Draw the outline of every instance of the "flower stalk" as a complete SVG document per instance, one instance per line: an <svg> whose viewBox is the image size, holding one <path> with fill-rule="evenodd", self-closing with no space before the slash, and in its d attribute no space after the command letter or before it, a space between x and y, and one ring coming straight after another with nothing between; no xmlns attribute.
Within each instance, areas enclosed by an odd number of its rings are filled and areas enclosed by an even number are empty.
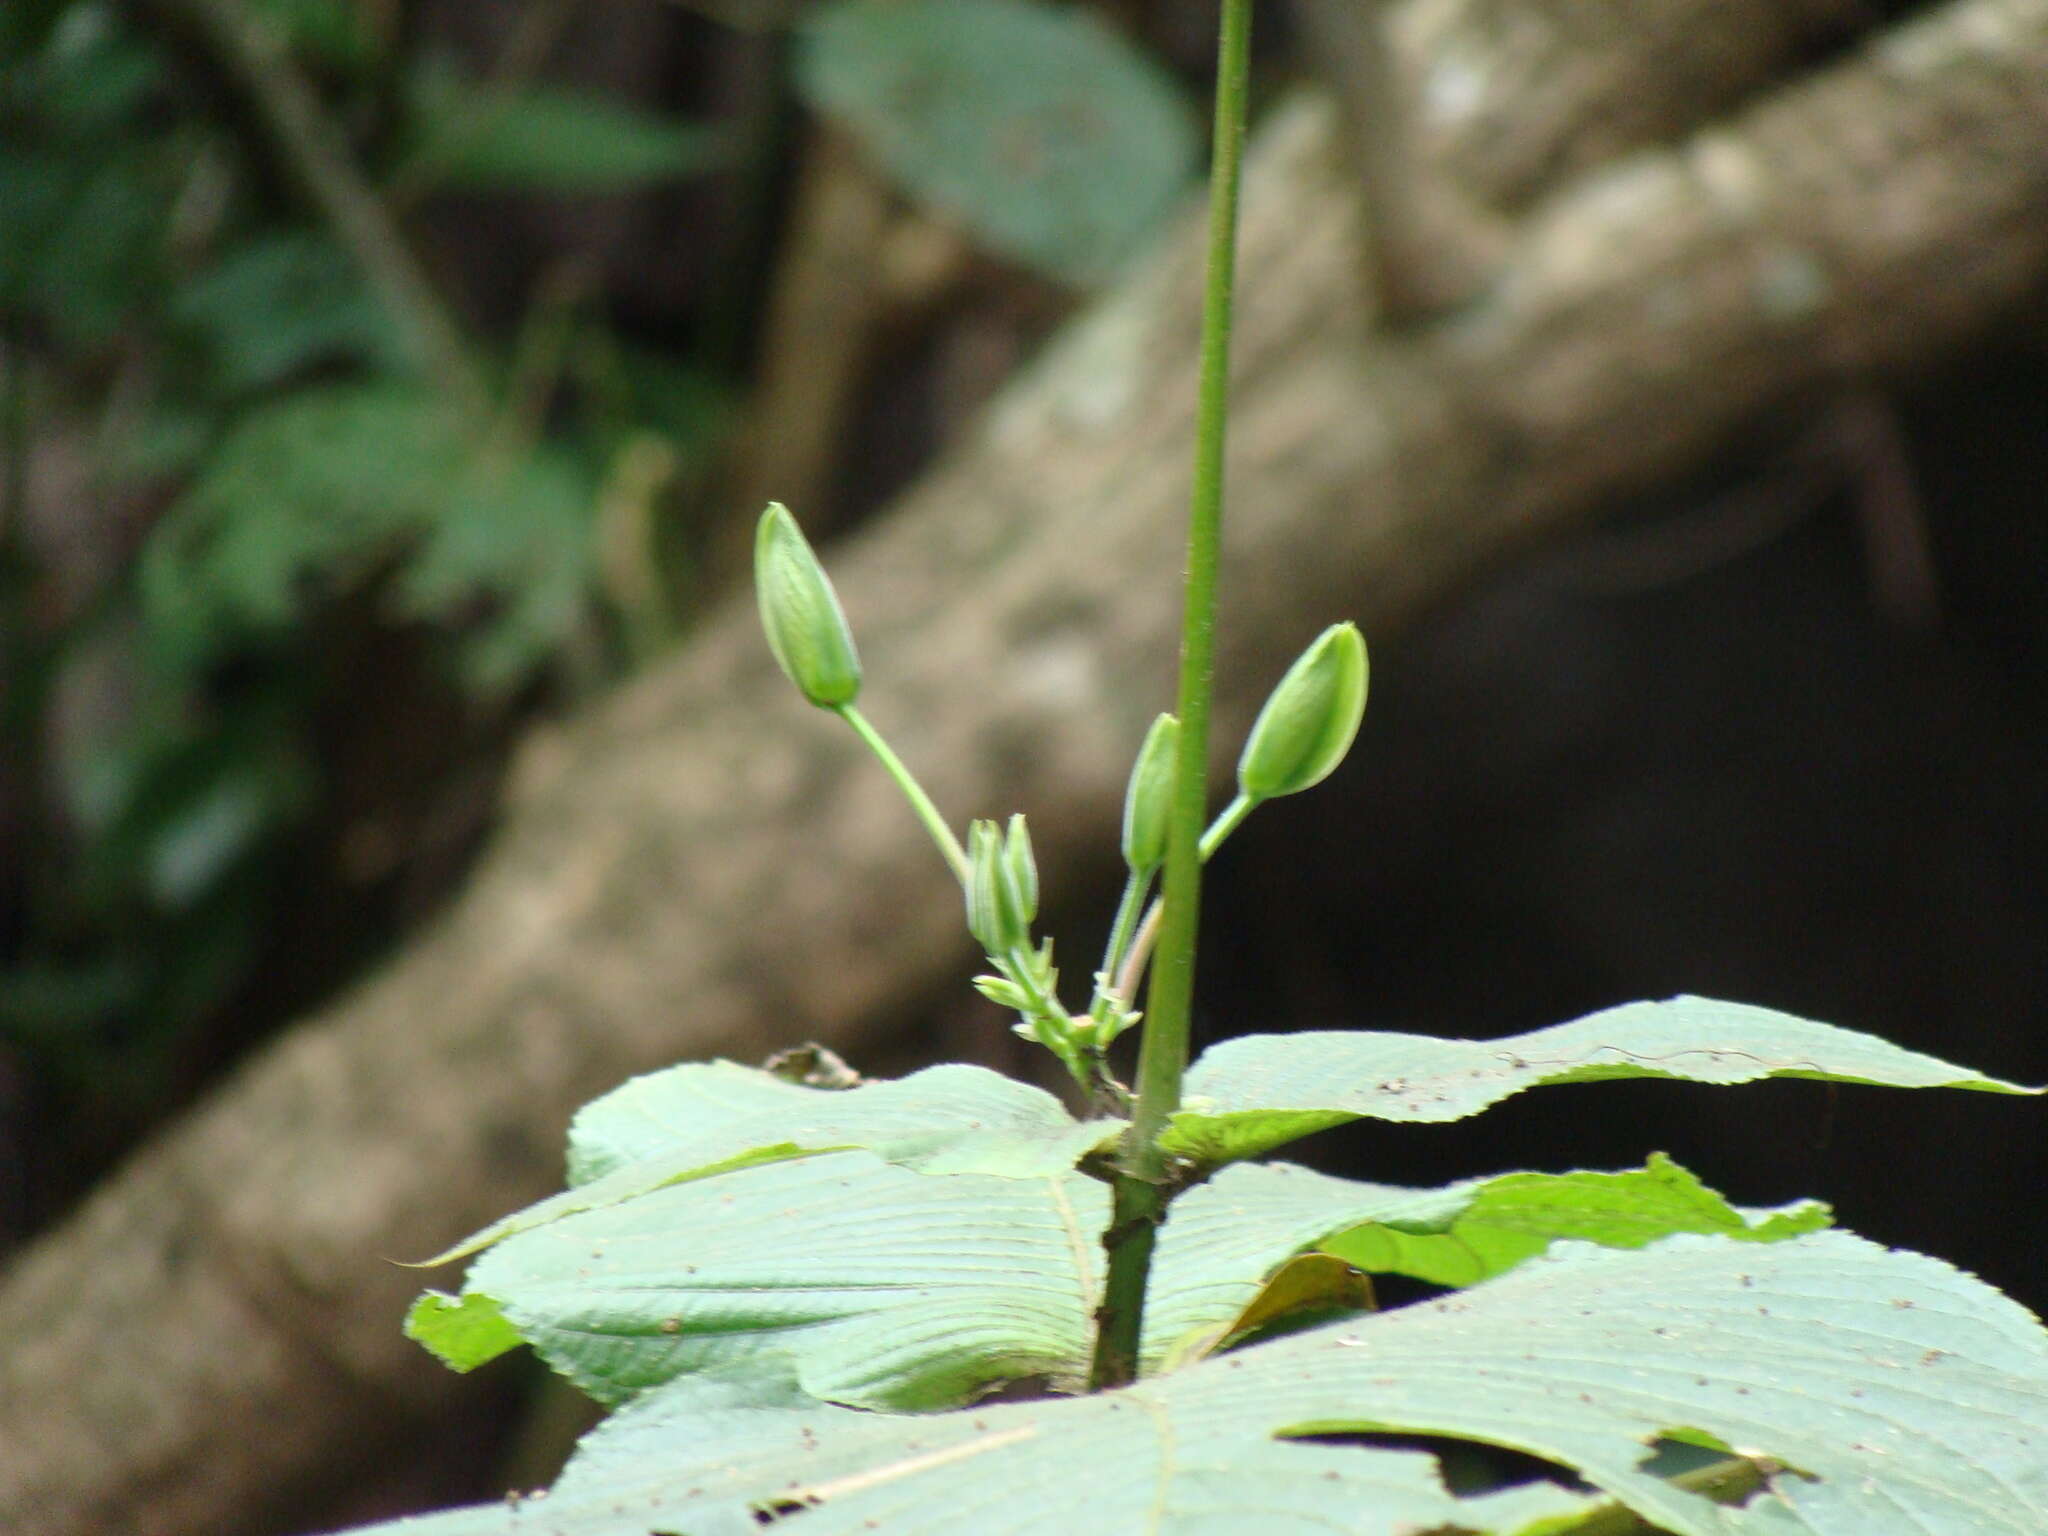
<svg viewBox="0 0 2048 1536"><path fill-rule="evenodd" d="M1180 722L1167 842L1160 937L1146 1008L1131 1129L1125 1136L1113 1188L1113 1222L1103 1238L1109 1262L1090 1380L1098 1390L1127 1383L1136 1376L1151 1255L1169 1197L1170 1162L1159 1141L1179 1103L1188 1050L1200 889L1200 839L1206 812L1206 770L1220 545L1237 220L1249 77L1251 0L1223 0L1219 40L1193 489L1191 495L1177 713Z"/></svg>

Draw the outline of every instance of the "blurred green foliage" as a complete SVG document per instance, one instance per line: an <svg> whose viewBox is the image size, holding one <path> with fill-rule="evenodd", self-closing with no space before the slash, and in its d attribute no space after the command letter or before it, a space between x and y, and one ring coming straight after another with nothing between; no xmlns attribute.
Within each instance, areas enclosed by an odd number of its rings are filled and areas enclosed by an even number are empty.
<svg viewBox="0 0 2048 1536"><path fill-rule="evenodd" d="M580 254L529 276L531 297L488 332L457 317L469 258L542 200L614 195L710 178L742 236L708 241L706 262L744 267L771 253L744 225L772 217L782 173L768 149L792 96L841 123L910 196L957 220L986 247L1070 284L1104 281L1182 196L1199 150L1178 84L1086 8L1040 0L823 0L773 17L798 29L760 96L707 123L545 76L579 14L569 0L545 0L505 13L497 58L482 65L415 12L328 0L0 0L0 1069L26 1062L75 1179L263 1031L343 980L418 907L385 887L403 882L422 805L465 794L469 843L489 812L492 763L523 717L602 683L675 636L694 537L684 517L725 437L739 347L732 314L760 296L722 270L702 272L701 354L662 348L616 329ZM327 149L357 189L336 194ZM436 274L413 246L432 229Z"/></svg>
<svg viewBox="0 0 2048 1536"><path fill-rule="evenodd" d="M630 346L575 289L547 290L501 347L479 340L473 362L491 397L479 410L413 370L353 232L338 235L295 190L290 158L180 6L126 7L94 0L12 0L0 8L0 465L0 634L6 678L0 740L0 1035L72 1096L72 1114L142 1117L275 937L287 848L337 797L322 723L376 710L382 679L326 663L337 629L376 625L416 636L452 703L451 738L488 737L491 722L604 676L673 631L673 546L649 504L678 470L708 455L726 416L724 385L686 360ZM589 91L469 75L453 59L371 36L364 8L334 0L250 0L233 11L284 43L280 65L310 80L374 187L408 208L436 194L615 192L716 170L724 156L716 131ZM58 439L87 470L53 494L30 464ZM98 551L77 570L52 552L80 539Z"/></svg>

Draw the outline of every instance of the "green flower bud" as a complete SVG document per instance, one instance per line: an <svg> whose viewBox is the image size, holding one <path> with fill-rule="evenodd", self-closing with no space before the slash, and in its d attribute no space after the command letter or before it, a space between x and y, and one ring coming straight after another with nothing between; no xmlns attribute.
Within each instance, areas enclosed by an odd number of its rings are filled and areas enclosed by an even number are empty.
<svg viewBox="0 0 2048 1536"><path fill-rule="evenodd" d="M969 877L965 890L968 929L989 955L1001 957L1028 943L1028 925L1020 918L1013 893L1007 890L1003 837L994 821L977 819L970 824L968 845Z"/></svg>
<svg viewBox="0 0 2048 1536"><path fill-rule="evenodd" d="M779 666L812 704L827 708L853 703L860 689L862 673L853 637L828 577L786 507L771 501L758 522L755 550L755 584L764 631Z"/></svg>
<svg viewBox="0 0 2048 1536"><path fill-rule="evenodd" d="M1002 892L1021 929L1028 935L1029 926L1037 914L1039 898L1039 878L1025 819L1022 814L1014 814L1010 820L1002 856Z"/></svg>
<svg viewBox="0 0 2048 1536"><path fill-rule="evenodd" d="M1149 875L1164 861L1173 792L1179 723L1174 715L1164 712L1155 719L1140 748L1127 787L1122 826L1122 853L1127 866L1138 875Z"/></svg>
<svg viewBox="0 0 2048 1536"><path fill-rule="evenodd" d="M1350 748L1362 719L1368 691L1368 662L1365 644L1354 624L1332 625L1296 660L1269 697L1251 731L1240 759L1238 774L1241 795L1254 802L1296 793L1319 783L1337 767Z"/></svg>
<svg viewBox="0 0 2048 1536"><path fill-rule="evenodd" d="M995 975L982 975L973 978L973 984L984 997L1002 1007L1019 1012L1027 1012L1031 1006L1029 995L1020 987L1010 980Z"/></svg>

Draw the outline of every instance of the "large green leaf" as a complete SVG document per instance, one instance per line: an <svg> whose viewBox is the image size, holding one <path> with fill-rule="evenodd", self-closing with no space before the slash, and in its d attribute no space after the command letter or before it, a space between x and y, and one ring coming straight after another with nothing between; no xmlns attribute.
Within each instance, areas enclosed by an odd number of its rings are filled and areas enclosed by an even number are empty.
<svg viewBox="0 0 2048 1536"><path fill-rule="evenodd" d="M840 0L819 8L804 31L798 81L813 105L843 122L912 194L962 219L987 245L1067 279L1091 283L1112 273L1157 226L1185 189L1199 149L1193 119L1169 75L1110 31L1090 9L1018 0Z"/></svg>
<svg viewBox="0 0 2048 1536"><path fill-rule="evenodd" d="M427 1262L436 1264L474 1253L502 1239L582 1210L616 1204L670 1185L776 1160L861 1148L891 1163L929 1173L977 1173L1020 1179L1066 1174L1089 1151L1117 1136L1122 1122L1077 1123L1051 1095L983 1068L957 1064L935 1066L900 1080L873 1081L847 1090L824 1090L788 1082L767 1071L721 1062L677 1066L634 1079L578 1112L570 1134L570 1189L502 1219Z"/></svg>
<svg viewBox="0 0 2048 1536"><path fill-rule="evenodd" d="M794 1536L1127 1532L1457 1531L1502 1536L1560 1532L1613 1498L1675 1536L2038 1536L2048 1499L2048 1337L2025 1310L1943 1263L1825 1232L1761 1246L1683 1235L1634 1252L1569 1243L1471 1291L1258 1345L1111 1393L906 1417L853 1414L807 1401L786 1373L766 1368L751 1389L719 1377L655 1393L593 1434L544 1505L495 1506L399 1527L428 1536L547 1530L557 1536L723 1535L786 1519ZM1428 1454L1373 1444L1376 1432L1429 1435L1517 1449L1578 1471L1593 1493L1542 1482L1471 1498L1448 1492ZM1661 1476L1670 1442L1763 1459L1764 1486L1740 1506L1719 1506ZM1302 1443L1302 1435L1366 1437L1352 1443Z"/></svg>
<svg viewBox="0 0 2048 1536"><path fill-rule="evenodd" d="M408 1332L451 1365L466 1370L525 1340L587 1392L616 1403L683 1376L786 1359L809 1395L853 1406L922 1409L954 1404L987 1384L1039 1374L1069 1384L1085 1376L1102 1279L1107 1196L1101 1183L1072 1171L1017 1178L965 1173L935 1179L858 1150L725 1168L604 1205L557 1213L507 1234L473 1266L461 1299L430 1292L409 1320ZM1566 1236L1636 1246L1668 1233L1705 1231L1773 1241L1825 1222L1821 1208L1746 1217L1662 1159L1644 1171L1613 1175L1512 1175L1427 1191L1360 1183L1285 1164L1232 1166L1180 1197L1159 1239L1142 1351L1148 1370L1212 1347L1291 1255L1317 1248L1367 1268L1443 1282L1496 1274Z"/></svg>
<svg viewBox="0 0 2048 1536"><path fill-rule="evenodd" d="M1206 1051L1187 1073L1183 1110L1174 1117L1165 1141L1170 1151L1198 1162L1218 1163L1257 1155L1318 1130L1360 1118L1443 1123L1471 1116L1515 1093L1541 1085L1633 1078L1666 1078L1722 1085L1785 1077L1915 1088L1950 1087L2010 1093L2040 1093L1892 1045L1882 1039L1750 1005L1682 997L1615 1007L1568 1023L1498 1040L1472 1041L1393 1033L1318 1031L1234 1038Z"/></svg>
<svg viewBox="0 0 2048 1536"><path fill-rule="evenodd" d="M934 1179L858 1150L751 1166L660 1188L620 1203L582 1210L506 1237L473 1264L462 1298L431 1299L415 1311L410 1330L423 1344L464 1369L511 1346L511 1335L493 1330L496 1347L480 1354L473 1323L495 1310L552 1365L594 1396L615 1403L686 1374L732 1370L766 1359L790 1359L806 1391L818 1398L863 1407L926 1408L959 1402L988 1383L1040 1375L1071 1383L1085 1375L1104 1264L1098 1237L1109 1215L1106 1186L1078 1173L1024 1178L965 1173ZM1448 1222L1468 1195L1362 1184L1283 1165L1233 1167L1178 1201L1160 1241L1146 1335L1146 1358L1156 1364L1183 1338L1219 1327L1238 1314L1273 1267L1323 1234L1378 1219Z"/></svg>

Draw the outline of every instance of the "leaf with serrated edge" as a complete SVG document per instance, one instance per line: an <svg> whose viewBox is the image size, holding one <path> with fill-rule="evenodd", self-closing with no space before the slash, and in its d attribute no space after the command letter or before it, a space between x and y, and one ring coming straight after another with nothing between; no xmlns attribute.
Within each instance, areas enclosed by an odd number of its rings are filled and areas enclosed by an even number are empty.
<svg viewBox="0 0 2048 1536"><path fill-rule="evenodd" d="M1237 1037L1211 1048L1189 1069L1181 1111L1174 1116L1163 1143L1170 1152L1207 1165L1255 1156L1312 1132L1360 1118L1413 1122L1448 1122L1468 1117L1519 1091L1542 1085L1630 1078L1666 1078L1721 1085L1782 1077L1912 1088L1943 1087L2026 1094L2045 1091L2004 1081L1891 1045L1879 1038L1748 1005L1682 996L1665 1002L1629 1004L1534 1032L1490 1041L1467 1041L1394 1033L1321 1031Z"/></svg>
<svg viewBox="0 0 2048 1536"><path fill-rule="evenodd" d="M813 1089L785 1082L763 1071L720 1062L676 1067L632 1081L583 1110L572 1133L572 1173L583 1176L573 1187L501 1219L427 1261L424 1268L476 1253L512 1235L584 1211L619 1204L670 1185L720 1175L765 1163L853 1149L868 1150L893 1163L928 1174L973 1174L1036 1179L1070 1170L1088 1152L1116 1138L1123 1122L1076 1122L1050 1094L979 1067L951 1064L846 1090Z"/></svg>
<svg viewBox="0 0 2048 1536"><path fill-rule="evenodd" d="M1446 1492L1428 1455L1361 1444L1303 1444L1288 1435L1396 1431L1508 1446L1572 1468L1660 1529L1686 1536L2034 1536L2048 1501L2048 1337L2025 1309L1943 1263L1830 1231L1759 1246L1685 1234L1636 1251L1567 1244L1473 1290L1292 1335L1110 1393L900 1418L771 1405L694 1429L690 1396L674 1412L654 1396L594 1433L545 1507L550 1530L564 1536L625 1536L672 1528L710 1536L754 1530L755 1510L789 1510L802 1536L941 1536L1148 1530L1167 1536L1341 1530L1373 1536L1448 1526L1482 1536L1533 1536L1601 1505L1545 1483L1469 1500ZM1658 1440L1727 1447L1789 1467L1740 1508L1716 1506L1647 1470ZM495 1536L530 1529L499 1506L405 1527L421 1536ZM664 1424L681 1438L674 1460L662 1454Z"/></svg>

